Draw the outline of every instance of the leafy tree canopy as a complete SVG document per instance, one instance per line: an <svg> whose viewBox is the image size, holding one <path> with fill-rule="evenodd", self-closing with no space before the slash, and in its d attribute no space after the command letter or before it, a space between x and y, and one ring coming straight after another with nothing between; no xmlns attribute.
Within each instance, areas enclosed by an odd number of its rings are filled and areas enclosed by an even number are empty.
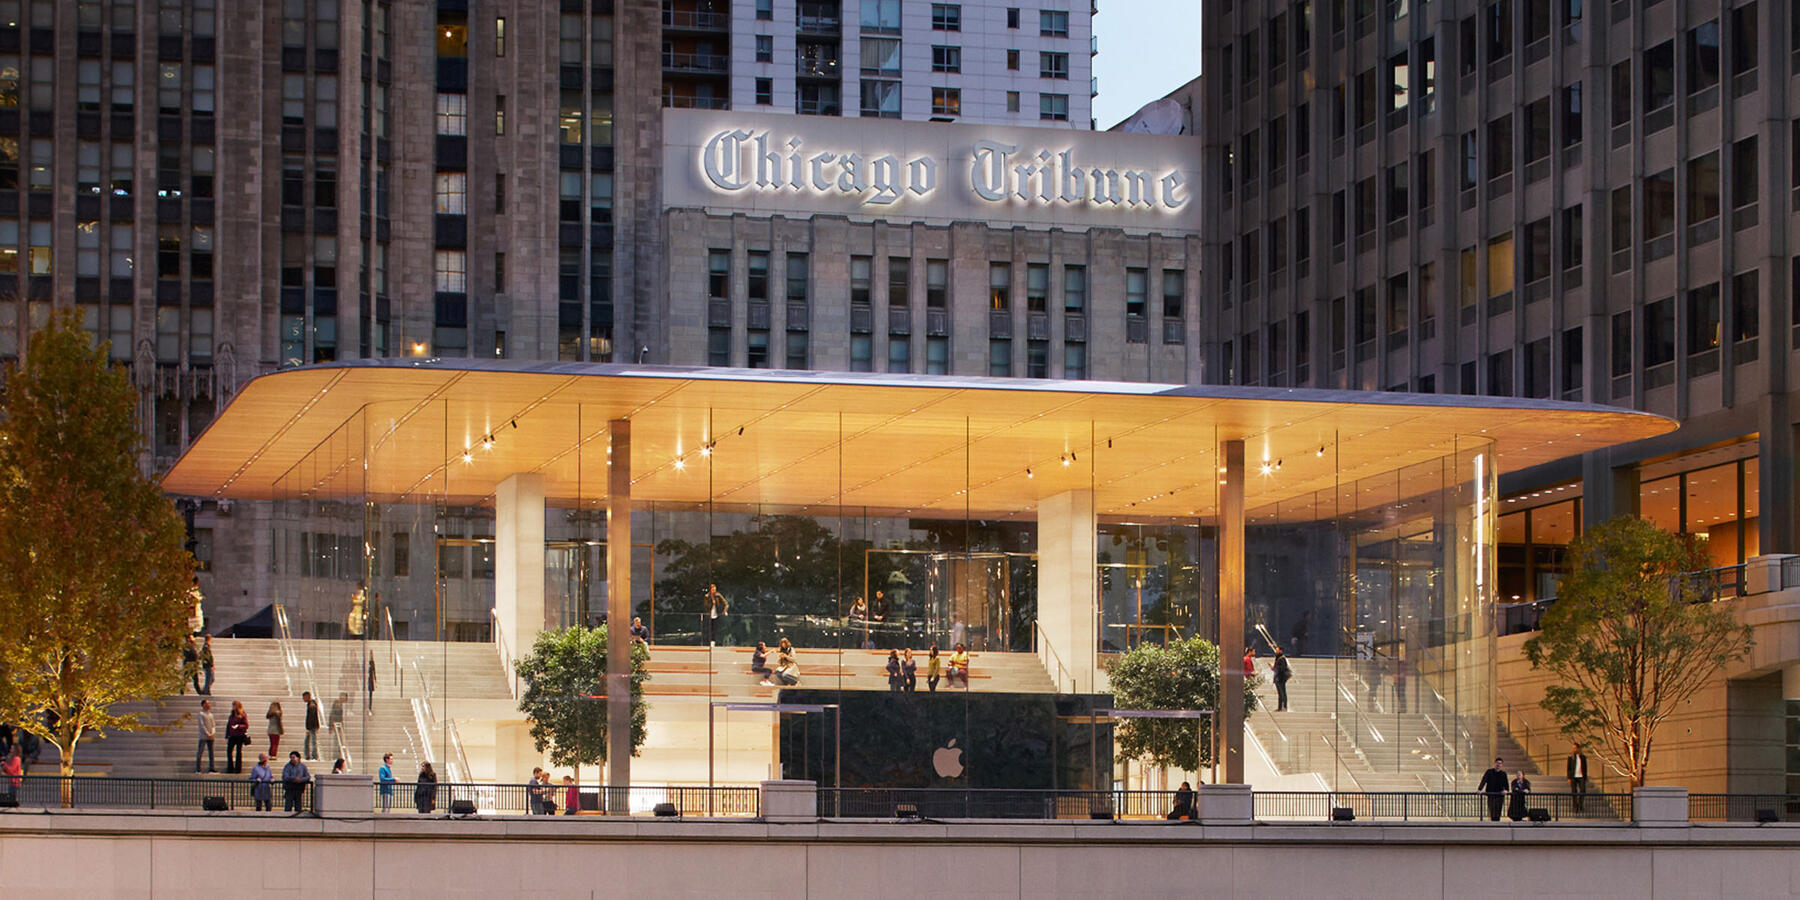
<svg viewBox="0 0 1800 900"><path fill-rule="evenodd" d="M1161 710L1218 710L1220 671L1217 646L1198 636L1163 644L1143 643L1112 661L1109 671L1115 707L1122 709ZM1153 765L1195 772L1213 762L1212 719L1163 719L1132 719L1120 727L1116 739L1120 760L1141 759ZM1244 700L1248 711L1256 709L1255 677L1246 680Z"/></svg>
<svg viewBox="0 0 1800 900"><path fill-rule="evenodd" d="M607 703L605 698L608 637L608 626L594 627L573 626L539 633L529 653L515 662L515 668L525 685L518 705L529 721L538 752L548 751L553 764L563 766L597 765L606 761L608 749ZM643 694L649 651L644 645L632 643L631 701L632 705L631 746L635 757L646 739L647 707Z"/></svg>
<svg viewBox="0 0 1800 900"><path fill-rule="evenodd" d="M78 742L96 731L155 727L135 716L113 714L113 705L175 692L179 681L179 654L192 603L193 558L186 550L184 527L170 500L138 468L142 439L136 416L138 397L123 368L108 364L106 346L97 346L72 312L59 315L32 336L25 362L7 367L0 422L0 720L14 722L59 747L63 774L71 776Z"/></svg>
<svg viewBox="0 0 1800 900"><path fill-rule="evenodd" d="M1585 533L1568 547L1568 572L1561 581L1556 600L1542 616L1539 633L1523 647L1534 668L1551 672L1554 681L1540 703L1566 735L1587 745L1606 765L1641 787L1649 769L1656 729L1726 665L1745 656L1752 643L1752 628L1738 623L1730 607L1714 602L1717 587L1707 571L1711 563L1692 537L1667 533L1636 516L1619 516Z"/></svg>

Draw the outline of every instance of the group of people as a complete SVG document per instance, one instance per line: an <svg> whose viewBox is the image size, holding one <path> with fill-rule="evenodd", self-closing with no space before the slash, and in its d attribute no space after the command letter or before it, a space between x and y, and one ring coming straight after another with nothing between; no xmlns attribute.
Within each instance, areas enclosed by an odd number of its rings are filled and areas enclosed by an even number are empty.
<svg viewBox="0 0 1800 900"><path fill-rule="evenodd" d="M1274 659L1271 665L1271 678L1277 690L1277 705L1274 711L1288 711L1287 686L1292 677L1292 668L1282 648L1278 646L1274 648ZM1246 679L1255 677L1255 648L1247 645L1243 659L1243 674Z"/></svg>
<svg viewBox="0 0 1800 900"><path fill-rule="evenodd" d="M775 665L771 667L768 660L768 649L762 640L757 643L752 655L751 673L761 677L760 683L764 686L771 686L778 682L782 686L793 686L799 684L799 668L795 660L793 647L787 637L779 640Z"/></svg>
<svg viewBox="0 0 1800 900"><path fill-rule="evenodd" d="M299 754L306 760L320 760L318 734L323 726L335 732L339 731L343 724L348 694L342 691L331 703L328 718L324 716L318 700L309 691L302 694L304 713L304 741ZM242 702L234 700L225 725L228 774L241 774L244 748L251 743L249 718ZM209 699L202 699L195 720L198 740L193 772L216 773L215 747L216 733L216 719ZM266 757L278 759L281 742L285 734L285 716L280 701L272 701L265 713L266 733L269 743ZM201 768L202 755L206 760L206 769Z"/></svg>
<svg viewBox="0 0 1800 900"><path fill-rule="evenodd" d="M940 677L947 677L948 683L954 687L959 678L964 688L968 687L970 657L964 644L957 643L945 667L935 644L929 649L926 662L926 678L929 691L935 692ZM902 650L890 650L885 667L891 692L912 692L916 690L917 680L917 663L910 648Z"/></svg>
<svg viewBox="0 0 1800 900"><path fill-rule="evenodd" d="M290 751L288 762L281 768L280 777L284 800L284 811L296 813L305 811L304 798L306 786L312 781L312 775L301 759L298 751ZM274 775L270 767L270 754L259 753L257 762L250 770L251 792L256 811L272 811L272 795Z"/></svg>
<svg viewBox="0 0 1800 900"><path fill-rule="evenodd" d="M558 811L558 792L559 786L555 784L551 773L539 767L534 767L532 777L527 785L528 815L556 815ZM562 813L566 815L575 815L581 809L579 787L572 776L564 775L560 784Z"/></svg>
<svg viewBox="0 0 1800 900"><path fill-rule="evenodd" d="M42 742L35 733L8 723L0 722L0 773L8 777L9 793L15 794L23 777L40 758Z"/></svg>
<svg viewBox="0 0 1800 900"><path fill-rule="evenodd" d="M201 643L197 645L194 636L190 634L185 639L181 655L182 671L182 683L181 692L186 694L187 686L191 681L195 693L202 696L210 696L214 678L214 658L210 635L204 635Z"/></svg>

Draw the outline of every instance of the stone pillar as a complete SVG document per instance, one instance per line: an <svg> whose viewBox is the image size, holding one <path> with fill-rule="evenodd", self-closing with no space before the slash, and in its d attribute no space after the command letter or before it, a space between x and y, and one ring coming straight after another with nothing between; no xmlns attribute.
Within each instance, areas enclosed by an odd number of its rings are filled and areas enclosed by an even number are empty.
<svg viewBox="0 0 1800 900"><path fill-rule="evenodd" d="M1097 528L1094 492L1089 489L1067 491L1039 500L1038 512L1039 545L1038 562L1038 624L1060 664L1068 670L1073 692L1095 691L1095 663L1097 651ZM1042 640L1033 640L1052 678L1060 680L1053 661Z"/></svg>
<svg viewBox="0 0 1800 900"><path fill-rule="evenodd" d="M1245 529L1244 512L1244 441L1230 439L1220 445L1220 476L1218 512L1218 540L1219 651L1222 676L1220 704L1215 712L1215 722L1218 726L1215 742L1222 766L1221 779L1225 784L1242 784L1244 780L1244 679L1240 661L1244 653Z"/></svg>
<svg viewBox="0 0 1800 900"><path fill-rule="evenodd" d="M609 633L606 682L608 742L608 784L612 790L607 807L608 814L628 815L628 789L630 785L631 735L631 645L627 635L631 614L631 469L631 429L629 420L619 419L608 422L609 444L606 543L607 551L607 604Z"/></svg>
<svg viewBox="0 0 1800 900"><path fill-rule="evenodd" d="M1251 785L1239 783L1209 784L1201 783L1198 787L1199 820L1204 824L1221 825L1245 825L1253 823L1253 790Z"/></svg>
<svg viewBox="0 0 1800 900"><path fill-rule="evenodd" d="M812 781L798 780L770 780L761 782L761 817L768 822L813 822L818 820L817 783Z"/></svg>
<svg viewBox="0 0 1800 900"><path fill-rule="evenodd" d="M367 774L320 774L313 776L313 812L323 816L348 816L365 817L370 815L372 809L371 800L374 795L372 777Z"/></svg>
<svg viewBox="0 0 1800 900"><path fill-rule="evenodd" d="M1646 786L1637 788L1633 792L1633 818L1635 823L1641 826L1664 826L1687 825L1689 821L1689 800L1687 788Z"/></svg>
<svg viewBox="0 0 1800 900"><path fill-rule="evenodd" d="M515 660L530 650L539 632L544 629L545 505L543 475L536 473L521 473L507 477L496 486L495 613L499 631L498 638L506 653L506 658Z"/></svg>

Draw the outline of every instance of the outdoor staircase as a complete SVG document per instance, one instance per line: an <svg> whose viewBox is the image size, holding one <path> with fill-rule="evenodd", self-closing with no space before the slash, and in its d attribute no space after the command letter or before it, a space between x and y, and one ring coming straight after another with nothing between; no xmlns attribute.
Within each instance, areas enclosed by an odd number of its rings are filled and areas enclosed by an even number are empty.
<svg viewBox="0 0 1800 900"><path fill-rule="evenodd" d="M1268 658L1258 658L1258 673L1264 681L1257 693L1264 706L1247 717L1247 724L1282 775L1316 773L1338 790L1455 792L1472 790L1492 759L1450 760L1444 758L1442 730L1455 727L1441 711L1433 716L1423 710L1443 708L1431 699L1426 681L1415 673L1408 681L1408 709L1399 710L1391 679L1374 684L1347 660L1290 658L1294 677L1288 682L1289 710L1275 713L1276 694ZM1499 751L1509 771L1525 770L1536 792L1566 792L1566 779L1541 773L1502 729ZM1472 722L1466 728L1484 727Z"/></svg>

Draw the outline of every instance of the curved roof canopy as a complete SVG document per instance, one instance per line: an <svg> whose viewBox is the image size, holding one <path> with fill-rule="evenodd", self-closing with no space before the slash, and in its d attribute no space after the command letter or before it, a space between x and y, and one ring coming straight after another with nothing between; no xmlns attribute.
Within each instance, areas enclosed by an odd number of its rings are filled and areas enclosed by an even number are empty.
<svg viewBox="0 0 1800 900"><path fill-rule="evenodd" d="M1492 441L1498 470L1512 470L1672 431L1677 425L1665 417L1601 406L1505 398L1237 387L584 364L427 359L365 361L282 370L250 381L166 475L162 486L175 494L250 499L363 499L384 503L484 504L513 472L541 472L552 505L586 505L605 499L609 421L631 421L633 501L803 508L819 514L839 505L902 514L1002 517L1032 513L1041 497L1091 485L1099 513L1187 517L1211 513L1221 440L1246 441L1248 509L1298 503L1360 482L1408 479L1407 469Z"/></svg>

